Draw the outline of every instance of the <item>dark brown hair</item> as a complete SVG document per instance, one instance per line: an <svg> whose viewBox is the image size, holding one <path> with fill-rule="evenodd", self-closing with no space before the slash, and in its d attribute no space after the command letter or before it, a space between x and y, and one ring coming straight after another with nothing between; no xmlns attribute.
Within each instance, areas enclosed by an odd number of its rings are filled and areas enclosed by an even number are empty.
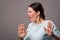
<svg viewBox="0 0 60 40"><path fill-rule="evenodd" d="M44 19L45 19L44 10L44 9L41 3L37 2L35 2L30 5L28 6L30 7L35 11L37 12L40 11L40 15L39 16Z"/></svg>

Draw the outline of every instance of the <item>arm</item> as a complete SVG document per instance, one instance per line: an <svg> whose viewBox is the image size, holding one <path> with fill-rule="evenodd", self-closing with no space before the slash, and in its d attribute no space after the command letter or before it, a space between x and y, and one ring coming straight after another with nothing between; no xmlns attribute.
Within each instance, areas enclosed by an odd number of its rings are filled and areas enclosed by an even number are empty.
<svg viewBox="0 0 60 40"><path fill-rule="evenodd" d="M44 28L48 36L51 36L57 40L60 40L60 33L58 29L56 27L54 23L50 21L49 23L48 21L48 28L46 28L48 29Z"/></svg>
<svg viewBox="0 0 60 40"><path fill-rule="evenodd" d="M56 25L54 28L52 37L56 39L56 40L60 40L60 32L56 27Z"/></svg>
<svg viewBox="0 0 60 40"><path fill-rule="evenodd" d="M31 28L31 24L28 25L28 28L26 29L26 31L24 31L24 29L22 31L21 28L19 28L19 26L18 26L18 35L20 40L26 40L28 37L27 33L30 29ZM24 28L24 25L23 25L23 28ZM21 26L20 27L21 27Z"/></svg>
<svg viewBox="0 0 60 40"><path fill-rule="evenodd" d="M24 40L23 39L27 33L27 29L25 33L24 28L24 24L20 24L18 27L18 35L20 40Z"/></svg>
<svg viewBox="0 0 60 40"><path fill-rule="evenodd" d="M52 38L53 36L56 40L60 40L60 37L57 36L53 34L53 35Z"/></svg>
<svg viewBox="0 0 60 40"><path fill-rule="evenodd" d="M21 34L24 35L23 37L19 37L20 40L23 40L23 38L25 37L26 34L27 34L27 32L28 32L27 29L25 33ZM25 34L25 35L24 34Z"/></svg>
<svg viewBox="0 0 60 40"><path fill-rule="evenodd" d="M23 37L20 37L19 40L23 40Z"/></svg>

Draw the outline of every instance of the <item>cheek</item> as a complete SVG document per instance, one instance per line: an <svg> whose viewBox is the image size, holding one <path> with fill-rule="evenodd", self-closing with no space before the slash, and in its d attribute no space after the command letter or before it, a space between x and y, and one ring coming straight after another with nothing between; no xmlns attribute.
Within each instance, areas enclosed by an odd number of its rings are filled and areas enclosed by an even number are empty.
<svg viewBox="0 0 60 40"><path fill-rule="evenodd" d="M31 17L34 17L34 14L32 14Z"/></svg>
<svg viewBox="0 0 60 40"><path fill-rule="evenodd" d="M31 17L35 17L35 13L33 13L32 12Z"/></svg>
<svg viewBox="0 0 60 40"><path fill-rule="evenodd" d="M36 18L36 14L32 14L34 15L31 15L33 21L34 20L35 22Z"/></svg>

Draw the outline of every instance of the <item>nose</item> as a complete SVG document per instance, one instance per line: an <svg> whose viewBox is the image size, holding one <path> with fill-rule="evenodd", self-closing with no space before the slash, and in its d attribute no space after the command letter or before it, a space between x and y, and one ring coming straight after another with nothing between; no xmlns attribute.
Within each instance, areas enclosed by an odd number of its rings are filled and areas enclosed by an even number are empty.
<svg viewBox="0 0 60 40"><path fill-rule="evenodd" d="M30 16L30 13L27 13L28 16Z"/></svg>

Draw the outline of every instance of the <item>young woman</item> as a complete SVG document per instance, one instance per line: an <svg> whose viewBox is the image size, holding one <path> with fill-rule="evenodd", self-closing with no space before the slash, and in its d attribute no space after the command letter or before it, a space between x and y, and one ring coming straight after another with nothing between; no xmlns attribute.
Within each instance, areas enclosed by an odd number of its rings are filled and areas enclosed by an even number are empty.
<svg viewBox="0 0 60 40"><path fill-rule="evenodd" d="M33 2L30 6L29 4L28 11L28 15L29 19L31 22L28 26L27 30L25 32L24 29L24 24L20 24L18 27L18 34L20 38L20 40L52 40L52 38L55 38L56 40L60 40L60 33L53 22L50 20L45 20L44 9L41 3L37 2L34 3Z"/></svg>

